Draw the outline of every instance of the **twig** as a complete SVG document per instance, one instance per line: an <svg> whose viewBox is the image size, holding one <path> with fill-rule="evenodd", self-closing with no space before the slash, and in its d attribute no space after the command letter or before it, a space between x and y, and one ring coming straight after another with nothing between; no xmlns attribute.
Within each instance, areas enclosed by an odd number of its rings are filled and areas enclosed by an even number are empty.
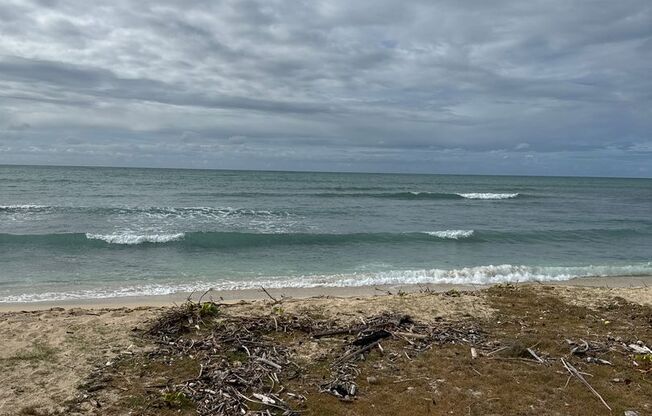
<svg viewBox="0 0 652 416"><path fill-rule="evenodd" d="M213 290L214 289L210 288L204 292L200 297L198 301L198 304L201 304L202 300L206 294Z"/></svg>
<svg viewBox="0 0 652 416"><path fill-rule="evenodd" d="M423 334L419 334L408 332L393 332L393 335L401 336L407 338L423 339L427 339L428 335Z"/></svg>
<svg viewBox="0 0 652 416"><path fill-rule="evenodd" d="M346 361L350 359L371 349L380 343L380 339L376 341L371 343L367 345L353 351L345 355L336 361L335 363L341 363Z"/></svg>
<svg viewBox="0 0 652 416"><path fill-rule="evenodd" d="M279 299L278 301L275 297L273 297L262 285L261 288L267 296L271 298L274 302L275 303L279 303Z"/></svg>
<svg viewBox="0 0 652 416"><path fill-rule="evenodd" d="M505 350L509 348L508 346L503 346L505 347L502 347L492 351L485 354L483 355L487 356L490 356L494 354Z"/></svg>
<svg viewBox="0 0 652 416"><path fill-rule="evenodd" d="M596 397L598 397L601 402L611 411L611 407L607 404L600 394L591 386L575 367L574 367L568 362L561 358L561 362L570 374L578 378Z"/></svg>
<svg viewBox="0 0 652 416"><path fill-rule="evenodd" d="M281 370L282 368L282 366L272 361L261 357L257 357L256 359L261 362L271 366L277 369L277 370Z"/></svg>
<svg viewBox="0 0 652 416"><path fill-rule="evenodd" d="M540 364L539 363L539 362L532 359L517 357L488 357L489 360L510 361L520 362L529 364L534 365Z"/></svg>
<svg viewBox="0 0 652 416"><path fill-rule="evenodd" d="M405 379L395 380L393 383L395 384L412 381L420 380L424 379L426 380L430 380L430 378L425 376L421 376L423 377L418 377Z"/></svg>
<svg viewBox="0 0 652 416"><path fill-rule="evenodd" d="M334 335L348 334L352 334L356 332L360 332L362 330L366 328L367 327L363 327L357 326L359 327L355 327L339 329L329 330L318 332L312 335L313 338L317 338Z"/></svg>
<svg viewBox="0 0 652 416"><path fill-rule="evenodd" d="M526 348L526 351L532 356L540 363L543 364L546 362L541 358L530 348Z"/></svg>

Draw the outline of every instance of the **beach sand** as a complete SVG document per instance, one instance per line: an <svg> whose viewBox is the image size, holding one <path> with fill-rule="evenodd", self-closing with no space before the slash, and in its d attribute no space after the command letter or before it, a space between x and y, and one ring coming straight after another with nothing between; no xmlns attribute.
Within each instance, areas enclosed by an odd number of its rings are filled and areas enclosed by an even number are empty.
<svg viewBox="0 0 652 416"><path fill-rule="evenodd" d="M48 309L56 307L89 309L106 308L135 308L147 306L154 307L174 306L182 303L189 299L196 300L204 293L179 292L170 295L137 296L91 299L81 299L19 303L0 303L0 312L19 311L34 311ZM408 293L416 293L425 289L436 292L444 292L449 290L468 291L474 291L490 287L490 285L430 284L421 285L386 285L343 287L278 288L265 288L267 292L278 299L284 298L296 298L300 299L325 296L338 297L367 297L382 294L403 292ZM621 276L617 277L585 277L572 279L564 281L555 281L535 283L541 285L555 285L581 287L590 287L612 289L620 289L652 286L652 276ZM268 295L261 289L242 289L244 290L209 291L205 297L205 301L210 298L222 302L236 302L243 300L269 299Z"/></svg>
<svg viewBox="0 0 652 416"><path fill-rule="evenodd" d="M284 316L318 315L344 325L384 313L407 314L418 322L475 322L499 339L511 337L537 341L552 354L557 349L564 348L564 338L582 336L591 341L629 335L631 341L637 338L649 346L652 341L652 288L647 286L651 278L579 279L561 283L510 286L506 294L489 289L470 286L432 286L290 289L269 290L269 295L260 290L209 293L204 296L229 305L221 306L231 316L267 316L274 311L270 296L280 300ZM87 387L88 379L127 357L142 357L157 346L138 334L173 304L183 302L189 294L175 296L29 304L5 304L0 307L0 415L101 414L168 414L159 409L154 412L133 398L125 401L129 380L96 391ZM436 369L414 368L397 377L412 377L421 373L463 389L459 391L441 387L432 391L424 383L388 384L396 390L396 397L361 379L366 390L355 403L343 405L306 385L305 390L309 398L305 414L423 414L423 397L433 397L427 408L435 414L453 413L462 414L470 408L473 414L497 414L518 409L535 414L555 414L557 408L579 409L587 402L596 409L606 410L580 383L572 384L564 394L560 390L567 378L563 371L547 374L543 381L529 380L522 371L523 364L503 362L500 369L480 360L469 365L468 347L464 347L463 359L454 365L457 350L442 350ZM619 410L629 404L643 415L652 412L652 383L649 372L642 374L628 362L628 368L602 366L589 369L596 376L590 380ZM512 373L518 393L533 396L523 398L523 406L507 404L501 372ZM384 401L403 402L406 394L419 394L420 410L388 406L382 411L374 407ZM480 376L473 380L442 373L461 366L482 375L497 371L493 377ZM555 324L569 333L555 332L553 328L532 329L548 320L560 320ZM557 317L553 301L572 312ZM523 322L507 330L495 325L502 322ZM491 408L492 399L508 407ZM631 381L622 386L611 379L626 379ZM544 402L558 396L561 401L552 405ZM519 299L530 299L528 304L519 306ZM379 370L367 369L379 372L377 377L390 377ZM535 333L555 339L536 338ZM424 363L433 358L425 354ZM547 304L544 312L536 309ZM575 311L583 316L578 321Z"/></svg>

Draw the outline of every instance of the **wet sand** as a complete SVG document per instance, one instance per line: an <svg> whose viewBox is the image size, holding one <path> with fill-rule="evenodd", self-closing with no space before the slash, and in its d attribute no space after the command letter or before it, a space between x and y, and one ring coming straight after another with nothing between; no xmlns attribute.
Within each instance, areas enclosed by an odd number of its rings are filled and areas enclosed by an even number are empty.
<svg viewBox="0 0 652 416"><path fill-rule="evenodd" d="M219 302L230 303L246 300L268 299L270 295L278 299L283 297L301 299L316 297L361 297L392 293L416 293L421 291L444 292L451 290L468 291L480 290L492 286L486 285L423 284L425 285L387 285L348 287L275 288L266 289L269 294L260 289L250 289L222 291L218 290L210 291L205 295L204 300L212 299ZM169 306L182 303L190 298L196 301L203 293L181 292L169 295L121 297L115 298L67 300L55 301L7 303L0 303L0 312L15 311L31 311L49 309L55 307L92 309L99 308L116 308L125 307L132 308L144 306L156 307ZM520 284L534 284L563 286L610 288L632 288L652 286L652 276L623 276L619 277L587 277L571 279L566 281L532 282Z"/></svg>

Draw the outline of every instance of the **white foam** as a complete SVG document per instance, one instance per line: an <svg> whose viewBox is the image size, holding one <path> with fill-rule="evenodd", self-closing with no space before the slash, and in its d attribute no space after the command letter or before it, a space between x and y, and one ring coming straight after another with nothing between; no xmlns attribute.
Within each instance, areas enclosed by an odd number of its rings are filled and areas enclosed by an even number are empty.
<svg viewBox="0 0 652 416"><path fill-rule="evenodd" d="M46 205L26 204L14 204L10 205L0 205L0 210L32 210L50 208L50 207Z"/></svg>
<svg viewBox="0 0 652 416"><path fill-rule="evenodd" d="M163 228L170 226L178 227L187 222L187 226L194 228L200 223L207 223L213 226L218 225L225 229L235 229L246 228L262 232L284 232L292 229L299 223L299 219L288 212L264 210L257 210L227 207L207 207L198 206L194 207L163 207L141 208L126 211L125 222L133 226L145 225L150 227L154 225Z"/></svg>
<svg viewBox="0 0 652 416"><path fill-rule="evenodd" d="M471 199L494 199L498 200L503 199L509 199L518 197L520 193L458 193L458 195L464 198Z"/></svg>
<svg viewBox="0 0 652 416"><path fill-rule="evenodd" d="M474 230L444 230L442 231L427 231L422 233L435 237L445 239L458 239L471 237L474 233Z"/></svg>
<svg viewBox="0 0 652 416"><path fill-rule="evenodd" d="M435 269L403 270L327 275L290 276L279 276L245 280L198 281L175 284L158 284L136 285L124 287L90 289L62 292L30 293L0 296L0 303L52 301L125 297L163 295L190 292L202 292L211 288L218 291L226 290L258 289L262 286L269 288L355 287L381 285L432 284L474 284L481 285L535 281L562 281L580 277L636 276L652 275L652 263L620 266L537 267L505 264L470 267L455 269Z"/></svg>
<svg viewBox="0 0 652 416"><path fill-rule="evenodd" d="M126 233L120 234L96 234L86 233L86 238L93 240L101 240L111 244L135 245L148 242L151 243L163 243L182 239L185 235L184 233L166 234L130 234Z"/></svg>

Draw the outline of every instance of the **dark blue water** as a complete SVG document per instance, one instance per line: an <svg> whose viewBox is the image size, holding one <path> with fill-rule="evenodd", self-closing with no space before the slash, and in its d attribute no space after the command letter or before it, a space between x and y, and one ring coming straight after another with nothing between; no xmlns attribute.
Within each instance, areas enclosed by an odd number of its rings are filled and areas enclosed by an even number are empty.
<svg viewBox="0 0 652 416"><path fill-rule="evenodd" d="M212 288L343 286L391 283L485 283L534 280L558 280L581 276L652 275L652 179L636 179L309 173L105 168L0 166L0 302L158 294Z"/></svg>

